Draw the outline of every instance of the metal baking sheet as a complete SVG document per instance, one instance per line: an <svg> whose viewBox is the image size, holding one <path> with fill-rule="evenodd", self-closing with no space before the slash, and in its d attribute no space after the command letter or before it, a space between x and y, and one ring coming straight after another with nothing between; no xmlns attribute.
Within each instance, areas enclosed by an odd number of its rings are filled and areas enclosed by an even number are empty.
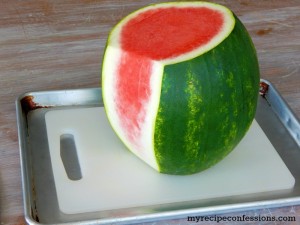
<svg viewBox="0 0 300 225"><path fill-rule="evenodd" d="M52 110L79 107L97 107L102 106L101 88L36 92L27 93L18 97L16 104L21 162L25 217L28 224L78 224L129 224L163 219L180 218L195 215L205 215L260 208L265 207L276 207L300 204L300 125L299 120L294 114L271 83L265 80L261 80L261 87L256 116L257 121L293 175L296 181L293 189L227 197L180 202L175 204L164 204L140 207L76 214L64 214L59 210L49 152L44 115L47 111Z"/></svg>

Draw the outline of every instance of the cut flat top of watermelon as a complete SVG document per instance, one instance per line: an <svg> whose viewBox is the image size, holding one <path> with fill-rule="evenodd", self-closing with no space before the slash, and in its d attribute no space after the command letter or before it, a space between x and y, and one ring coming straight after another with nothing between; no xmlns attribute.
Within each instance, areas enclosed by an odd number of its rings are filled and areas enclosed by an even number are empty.
<svg viewBox="0 0 300 225"><path fill-rule="evenodd" d="M122 47L125 51L134 52L140 55L147 55L153 59L158 60L176 56L191 51L197 47L208 43L215 35L219 33L224 23L222 14L220 12L205 7L197 8L190 7L180 8L174 8L155 9L144 12L137 17L128 22L122 29L121 38Z"/></svg>
<svg viewBox="0 0 300 225"><path fill-rule="evenodd" d="M148 6L131 14L121 21L113 33L114 37L110 37L112 43L119 45L125 51L148 57L153 60L162 61L177 61L179 57L182 62L182 56L186 56L187 59L200 55L216 46L228 36L234 27L234 19L230 10L222 6L211 3L203 2L178 2L176 3L170 3Z"/></svg>

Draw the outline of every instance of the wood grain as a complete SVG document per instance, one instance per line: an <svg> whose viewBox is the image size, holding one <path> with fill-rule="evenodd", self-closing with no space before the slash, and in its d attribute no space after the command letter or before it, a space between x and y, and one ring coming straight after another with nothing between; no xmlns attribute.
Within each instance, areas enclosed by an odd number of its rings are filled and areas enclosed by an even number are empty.
<svg viewBox="0 0 300 225"><path fill-rule="evenodd" d="M148 4L162 2L157 0L130 0L126 1L116 0L81 0L75 1L67 0L63 1L57 0L1 0L0 5L0 224L25 224L23 217L19 155L16 116L14 102L17 96L25 92L44 90L95 87L101 84L100 75L102 57L107 35L114 24L130 12ZM298 117L300 117L300 49L300 0L264 0L260 1L242 0L235 1L227 0L217 0L213 1L230 7L242 21L250 32L257 50L261 72L261 77L269 80L276 86ZM281 208L257 210L244 212L248 215L264 214L269 215L296 215L299 224L300 218L300 206L295 206ZM173 220L158 222L154 224L185 224L186 218L179 220Z"/></svg>

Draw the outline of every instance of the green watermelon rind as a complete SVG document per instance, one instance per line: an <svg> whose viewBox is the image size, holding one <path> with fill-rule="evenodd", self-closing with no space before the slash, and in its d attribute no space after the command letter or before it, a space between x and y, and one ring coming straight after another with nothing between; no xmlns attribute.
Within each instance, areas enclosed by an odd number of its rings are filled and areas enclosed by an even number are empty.
<svg viewBox="0 0 300 225"><path fill-rule="evenodd" d="M227 24L227 32L223 33L219 38L206 48L195 51L191 54L186 54L182 56L157 62L156 70L157 74L156 90L163 90L155 95L157 99L151 110L154 115L151 126L153 148L149 154L153 154L153 159L147 160L133 151L132 147L120 132L112 115L111 107L108 107L110 103L112 90L106 91L110 88L107 81L109 75L114 68L113 59L121 51L118 38L118 34L126 22L143 11L153 8L183 5L191 3L172 2L156 4L137 10L126 17L118 24L114 28L109 35L103 62L102 75L102 92L105 109L109 120L116 133L129 150L130 150L152 167L162 173L174 174L178 174L182 175L195 173L201 171L210 167L225 157L236 145L240 141L247 131L254 117L258 93L259 72L256 51L249 35L245 28L235 15L228 9L224 7L213 3L193 2L191 4L204 4L208 6L224 10L230 21ZM209 81L207 76L202 76L196 73L197 69L196 65L202 65L209 71L221 72L225 69L227 74L234 77L237 86L242 88L251 89L250 94L246 96L244 91L238 90L235 97L242 102L247 102L249 110L249 115L230 123L235 129L226 129L227 132L231 132L231 136L236 132L236 139L231 143L220 147L213 151L203 150L203 146L196 151L194 145L200 145L199 141L211 142L211 146L216 145L211 135L214 131L199 132L200 127L205 125L197 126L195 119L184 120L174 114L172 119L169 119L169 125L163 121L170 116L170 110L166 113L168 103L168 99L176 98L183 99L187 96L192 96L190 101L185 101L187 108L194 109L194 111L180 113L181 106L174 106L174 111L181 115L187 114L201 118L207 116L201 115L196 105L201 105L201 101L204 102L208 95L202 93L210 91L204 88L206 84L215 85L213 82ZM171 91L168 87L169 74L176 74L181 68L190 80L182 83L181 92ZM231 62L227 65L220 66L218 63L224 59L234 57L236 61ZM241 54L242 48L238 43L243 42L247 50ZM247 71L243 78L238 76L239 71ZM193 127L194 131L184 132L188 126ZM186 150L179 150L178 145L186 146ZM242 60L248 60L252 63L245 64ZM223 86L224 90L223 95L229 95ZM216 135L224 135L224 130L223 133L217 132ZM251 81L245 81L246 78L254 79ZM213 114L210 119L217 116ZM217 57L222 55L221 60ZM184 85L191 88L184 88ZM181 120L181 125L177 122ZM225 144L225 139L221 138ZM211 108L206 114L211 111Z"/></svg>

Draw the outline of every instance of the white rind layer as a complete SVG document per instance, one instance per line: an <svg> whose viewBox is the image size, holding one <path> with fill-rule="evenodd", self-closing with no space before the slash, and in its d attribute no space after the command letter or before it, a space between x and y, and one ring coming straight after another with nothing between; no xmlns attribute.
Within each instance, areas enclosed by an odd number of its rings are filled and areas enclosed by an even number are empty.
<svg viewBox="0 0 300 225"><path fill-rule="evenodd" d="M201 2L178 2L174 3L163 3L149 6L136 11L124 18L110 33L104 57L102 73L102 87L104 106L110 122L113 128L119 137L127 147L131 151L148 164L155 169L159 171L159 167L156 160L154 148L154 134L156 117L158 110L160 98L164 66L188 60L199 56L215 47L225 39L230 34L234 27L235 21L233 14L230 10L222 6L213 3ZM145 111L147 112L146 117L141 125L141 134L138 143L133 143L129 141L121 125L117 112L115 100L117 75L117 70L120 60L122 52L120 41L120 35L122 28L126 23L139 14L148 10L163 7L206 7L211 8L220 12L224 15L224 25L219 34L214 37L209 43L194 50L188 53L172 58L165 59L160 61L152 61L153 65L150 83L151 87L151 94L149 98L149 102L144 104Z"/></svg>

